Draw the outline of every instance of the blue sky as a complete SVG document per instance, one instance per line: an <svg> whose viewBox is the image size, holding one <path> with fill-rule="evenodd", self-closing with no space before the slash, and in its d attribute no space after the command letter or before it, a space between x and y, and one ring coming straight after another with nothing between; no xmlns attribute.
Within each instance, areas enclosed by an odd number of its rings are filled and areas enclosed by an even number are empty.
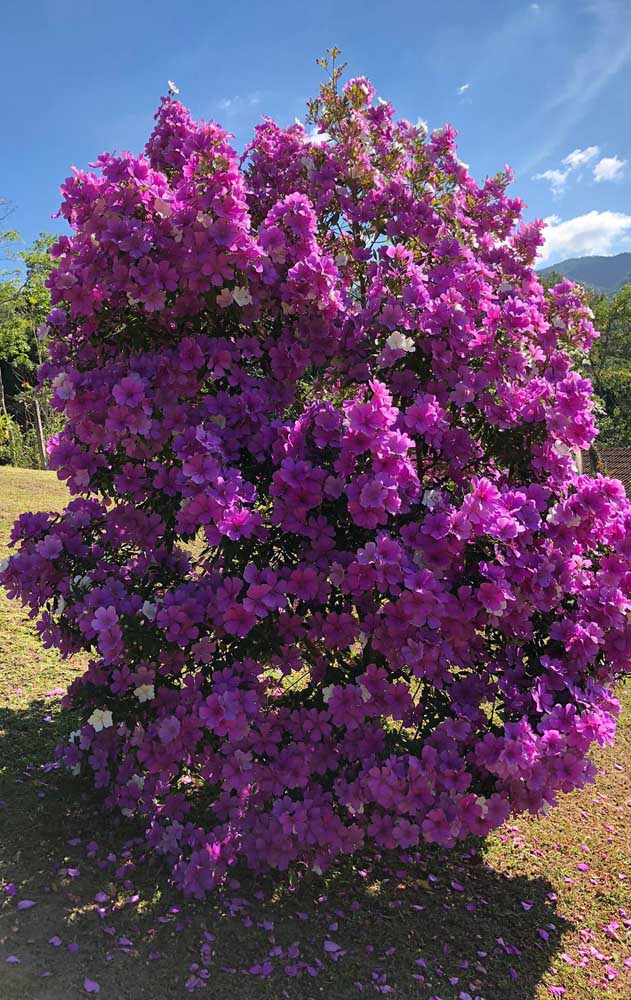
<svg viewBox="0 0 631 1000"><path fill-rule="evenodd" d="M0 112L0 195L15 204L10 223L29 241L42 229L60 230L49 218L59 205L59 186L73 164L84 167L103 150L140 149L149 133L153 111L171 78L195 116L216 119L233 132L242 148L262 114L287 124L304 115L306 99L317 91L321 73L314 60L333 44L341 48L351 75L366 75L404 118L424 118L432 128L449 121L459 132L459 154L479 180L509 163L517 173L513 191L527 201L527 217L552 218L544 262L587 253L614 253L631 247L631 0L445 0L429 3L424 0L324 0L215 3L210 0L110 0L5 0L2 14L4 95Z"/></svg>

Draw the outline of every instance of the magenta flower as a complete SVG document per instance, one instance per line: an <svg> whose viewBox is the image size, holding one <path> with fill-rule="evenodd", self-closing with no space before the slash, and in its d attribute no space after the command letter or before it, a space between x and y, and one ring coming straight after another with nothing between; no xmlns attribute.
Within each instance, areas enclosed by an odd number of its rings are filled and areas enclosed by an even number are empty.
<svg viewBox="0 0 631 1000"><path fill-rule="evenodd" d="M112 394L115 400L119 405L134 408L140 404L144 398L144 388L142 379L137 374L132 374L125 377L113 387Z"/></svg>
<svg viewBox="0 0 631 1000"><path fill-rule="evenodd" d="M145 825L146 852L163 858L183 892L199 898L222 882L238 859L256 870L296 865L322 872L342 856L373 846L404 852L424 842L450 847L471 835L484 836L514 813L537 812L594 778L589 749L613 741L618 708L614 686L631 661L631 507L617 482L578 474L573 456L596 435L590 385L573 366L595 335L580 292L567 280L546 292L534 271L542 224L524 224L506 174L477 183L459 158L450 126L431 133L400 119L359 76L335 91L324 88L312 124L321 143L296 124L284 129L265 118L241 158L220 124L194 121L172 89L161 102L144 154L105 155L64 182L61 214L70 228L53 249L48 359L39 372L64 427L50 442L50 463L73 496L62 513L23 514L13 527L11 555L0 571L7 593L28 606L45 646L85 654L86 667L63 699L81 721L58 755L60 762L104 792L107 805ZM186 984L192 992L208 981L197 969ZM344 952L330 939L322 946L333 961ZM249 968L252 975L270 975L267 960ZM390 989L379 972L377 991Z"/></svg>

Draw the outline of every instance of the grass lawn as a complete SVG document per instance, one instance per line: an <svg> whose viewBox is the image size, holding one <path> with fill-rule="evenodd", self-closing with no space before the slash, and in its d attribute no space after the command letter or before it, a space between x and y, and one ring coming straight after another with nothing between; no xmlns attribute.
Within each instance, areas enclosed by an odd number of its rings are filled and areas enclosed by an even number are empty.
<svg viewBox="0 0 631 1000"><path fill-rule="evenodd" d="M60 691L81 666L42 648L24 611L0 595L0 1000L72 1000L96 991L112 1000L170 1000L191 991L214 1000L303 1000L387 996L425 1000L538 1000L555 995L570 1000L631 997L631 700L629 689L616 747L596 754L600 771L596 785L570 795L545 819L517 819L489 840L446 853L425 849L414 858L361 858L325 877L306 875L294 884L239 872L223 893L203 903L189 903L168 887L164 868L151 861L138 865L137 831L128 822L106 814L80 781L47 766L58 738L74 726L59 710ZM59 508L68 496L53 474L0 467L0 559L5 555L9 526L20 511Z"/></svg>

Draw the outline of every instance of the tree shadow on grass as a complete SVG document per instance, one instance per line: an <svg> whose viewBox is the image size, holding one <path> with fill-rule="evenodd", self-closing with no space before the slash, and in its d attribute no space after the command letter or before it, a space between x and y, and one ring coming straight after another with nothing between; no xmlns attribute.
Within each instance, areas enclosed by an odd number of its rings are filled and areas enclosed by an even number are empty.
<svg viewBox="0 0 631 1000"><path fill-rule="evenodd" d="M130 822L103 812L97 797L84 791L80 780L42 766L52 755L58 727L41 721L49 706L36 701L23 711L0 710L0 764L5 770L0 796L0 885L15 883L16 893L0 892L0 994L4 1000L58 1000L85 995L84 978L100 983L100 995L118 1000L168 1000L185 995L185 988L217 1000L307 1000L316 996L336 1000L367 996L451 1000L531 1000L559 947L560 935L571 926L556 914L552 886L542 878L505 877L484 864L480 843L445 852L426 848L409 857L357 857L321 878L309 872L290 885L288 877L260 877L237 871L224 891L201 903L184 900L167 882L167 870L156 860L137 864L141 844L128 843L134 831ZM18 910L19 900L33 900L36 905ZM5 963L10 954L20 961Z"/></svg>

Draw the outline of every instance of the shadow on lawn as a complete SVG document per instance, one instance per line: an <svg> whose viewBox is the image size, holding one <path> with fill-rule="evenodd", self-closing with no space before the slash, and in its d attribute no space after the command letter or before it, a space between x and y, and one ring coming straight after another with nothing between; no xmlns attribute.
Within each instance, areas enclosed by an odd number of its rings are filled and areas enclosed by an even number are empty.
<svg viewBox="0 0 631 1000"><path fill-rule="evenodd" d="M103 812L96 797L81 791L80 780L40 767L52 754L58 727L41 721L47 709L40 701L23 711L0 710L0 766L6 769L0 796L0 884L15 883L16 895L0 892L0 994L4 1000L56 1000L84 996L84 977L99 983L101 996L119 1000L168 1000L185 995L184 985L216 1000L241 997L245 1000L308 1000L315 997L336 1000L365 996L451 1000L532 1000L569 924L556 914L551 885L542 879L504 877L484 864L480 844L447 852L425 849L407 862L391 857L354 859L322 878L307 873L291 888L286 878L258 878L240 871L223 893L201 903L184 900L167 885L166 870L156 862L136 864L138 847L125 843L134 831L128 822ZM31 899L37 905L18 911L18 900ZM20 960L6 965L9 954Z"/></svg>

